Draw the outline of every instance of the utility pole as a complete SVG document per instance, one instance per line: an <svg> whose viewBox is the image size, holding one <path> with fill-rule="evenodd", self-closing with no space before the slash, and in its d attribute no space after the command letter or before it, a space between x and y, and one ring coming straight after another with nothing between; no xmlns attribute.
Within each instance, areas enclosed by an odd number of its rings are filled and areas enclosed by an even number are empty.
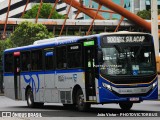
<svg viewBox="0 0 160 120"><path fill-rule="evenodd" d="M159 56L159 45L158 30L158 13L157 4L157 0L151 0L151 19L152 31L151 29L154 40L155 52L156 57L157 56Z"/></svg>

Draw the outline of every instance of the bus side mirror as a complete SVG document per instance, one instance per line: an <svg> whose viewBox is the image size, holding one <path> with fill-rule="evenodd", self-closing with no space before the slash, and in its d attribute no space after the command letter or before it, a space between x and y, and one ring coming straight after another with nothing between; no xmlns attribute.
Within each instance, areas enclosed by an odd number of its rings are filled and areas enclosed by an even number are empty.
<svg viewBox="0 0 160 120"><path fill-rule="evenodd" d="M103 54L102 50L98 50L98 61L100 64L103 63Z"/></svg>

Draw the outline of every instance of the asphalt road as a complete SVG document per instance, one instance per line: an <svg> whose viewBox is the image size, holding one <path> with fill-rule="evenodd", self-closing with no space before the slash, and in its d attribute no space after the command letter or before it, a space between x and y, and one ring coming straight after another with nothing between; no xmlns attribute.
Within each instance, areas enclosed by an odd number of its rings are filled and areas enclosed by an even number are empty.
<svg viewBox="0 0 160 120"><path fill-rule="evenodd" d="M26 102L27 101L17 101L7 98L4 96L0 96L0 109L1 113L6 111L18 113L27 113L25 112L34 113L39 113L43 116L41 117L97 117L98 114L101 115L105 114L111 116L109 117L114 117L114 115L119 115L123 113L156 113L160 115L160 101L145 101L141 103L134 104L131 111L130 112L124 111L122 111L119 107L119 105L115 104L96 105L92 105L90 109L86 112L78 112L77 110L70 108L64 108L62 104L51 104L47 103L43 108L28 108ZM107 117L106 115L105 117Z"/></svg>
<svg viewBox="0 0 160 120"><path fill-rule="evenodd" d="M97 116L99 114L109 114L111 113L120 115L122 113L158 113L159 117L152 117L152 120L156 119L155 120L159 119L160 115L160 100L158 101L145 101L141 103L134 104L131 111L130 112L122 111L119 107L119 105L115 104L96 105L92 105L90 109L86 112L78 112L77 110L70 108L64 108L62 104L51 104L47 103L43 108L28 108L27 105L26 101L16 101L8 98L4 96L0 96L0 115L1 117L2 116L2 112L6 111L19 113L23 113L27 112L32 113L41 113L42 117L43 118L34 118L32 119L34 120L44 120L44 118L47 120L54 117L57 120L64 120L64 118L70 120L77 120L75 119L82 120L97 120ZM112 120L116 119L121 120L121 119L124 120L124 119L128 120L128 117L113 117L111 116L107 118L108 119L109 118ZM139 119L146 120L150 120L151 118L144 119L147 117L129 117L129 119L133 119L134 120L136 119L141 120ZM158 76L159 80L159 96L160 94L160 75ZM11 120L8 118L0 118L0 120ZM107 117L98 117L99 118L102 120L102 119L106 120L106 118ZM33 118L25 118L23 119L28 120L29 120ZM20 120L23 120L21 117Z"/></svg>

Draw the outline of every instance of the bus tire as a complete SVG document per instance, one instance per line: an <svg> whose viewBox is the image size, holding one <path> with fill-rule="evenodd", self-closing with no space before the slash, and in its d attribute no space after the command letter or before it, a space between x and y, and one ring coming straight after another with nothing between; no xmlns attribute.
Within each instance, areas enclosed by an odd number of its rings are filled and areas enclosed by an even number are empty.
<svg viewBox="0 0 160 120"><path fill-rule="evenodd" d="M127 103L123 102L121 103L119 103L120 108L123 110L127 111L131 109L133 105L133 103L131 102L125 102Z"/></svg>
<svg viewBox="0 0 160 120"><path fill-rule="evenodd" d="M75 109L75 105L73 104L63 104L64 108L67 109Z"/></svg>
<svg viewBox="0 0 160 120"><path fill-rule="evenodd" d="M28 89L27 94L27 103L28 107L32 108L36 106L35 105L33 93L31 89Z"/></svg>
<svg viewBox="0 0 160 120"><path fill-rule="evenodd" d="M76 104L79 111L85 111L90 108L90 104L85 102L84 101L84 96L82 90L78 90L77 92L76 99Z"/></svg>

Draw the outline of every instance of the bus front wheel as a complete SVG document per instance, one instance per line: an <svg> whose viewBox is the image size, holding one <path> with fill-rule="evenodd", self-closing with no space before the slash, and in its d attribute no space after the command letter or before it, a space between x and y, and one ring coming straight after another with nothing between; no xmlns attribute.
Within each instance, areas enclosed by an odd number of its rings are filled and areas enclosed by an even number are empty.
<svg viewBox="0 0 160 120"><path fill-rule="evenodd" d="M27 94L27 103L28 107L32 108L36 107L37 108L42 108L44 105L44 103L40 102L34 102L34 98L33 93L31 89L28 89Z"/></svg>
<svg viewBox="0 0 160 120"><path fill-rule="evenodd" d="M82 90L78 90L76 98L77 107L79 111L86 111L89 107L90 109L90 104L85 102L84 100L84 96Z"/></svg>
<svg viewBox="0 0 160 120"><path fill-rule="evenodd" d="M124 103L119 103L120 108L123 110L127 110L127 111L131 109L133 105L133 103L131 102L128 102Z"/></svg>
<svg viewBox="0 0 160 120"><path fill-rule="evenodd" d="M33 94L31 89L28 89L27 94L27 103L28 107L33 108L35 105Z"/></svg>

